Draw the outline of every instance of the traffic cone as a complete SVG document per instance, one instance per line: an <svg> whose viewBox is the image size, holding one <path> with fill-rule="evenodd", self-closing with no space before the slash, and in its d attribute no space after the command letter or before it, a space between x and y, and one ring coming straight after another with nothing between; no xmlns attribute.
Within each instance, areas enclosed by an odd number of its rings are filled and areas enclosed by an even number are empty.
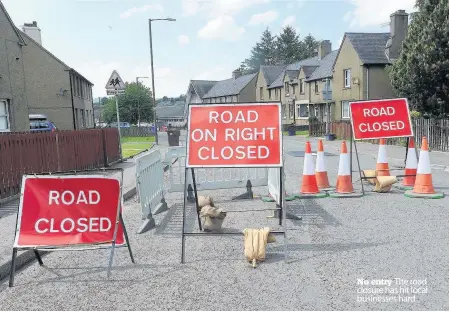
<svg viewBox="0 0 449 312"><path fill-rule="evenodd" d="M413 192L421 194L434 194L435 192L433 187L431 171L430 164L430 160L428 148L428 142L426 137L422 137L422 142L420 156L420 160L418 164L416 179L414 185Z"/></svg>
<svg viewBox="0 0 449 312"><path fill-rule="evenodd" d="M316 175L317 184L319 189L323 189L330 188L327 171L325 165L325 158L323 144L322 140L319 140L318 145L316 164L315 177Z"/></svg>
<svg viewBox="0 0 449 312"><path fill-rule="evenodd" d="M402 182L402 186L407 187L414 187L415 183L418 163L416 155L415 145L414 138L410 136L409 141L406 163L405 170L405 175L410 175L405 177L404 178Z"/></svg>
<svg viewBox="0 0 449 312"><path fill-rule="evenodd" d="M311 146L310 142L307 140L305 148L304 162L303 175L302 184L300 194L318 194L319 192L317 181L315 174L315 167L312 155Z"/></svg>
<svg viewBox="0 0 449 312"><path fill-rule="evenodd" d="M338 174L335 192L344 194L353 193L354 190L351 179L350 156L347 151L346 141L343 141L341 147L341 152L339 162Z"/></svg>
<svg viewBox="0 0 449 312"><path fill-rule="evenodd" d="M390 176L389 167L387 157L386 144L386 140L384 139L380 139L379 144L379 148L376 166L377 176Z"/></svg>
<svg viewBox="0 0 449 312"><path fill-rule="evenodd" d="M413 190L406 191L404 196L410 197L429 198L436 199L444 197L444 193L436 193L433 186L431 170L430 163L430 157L428 147L428 142L426 137L422 137L422 142L417 171L415 182Z"/></svg>

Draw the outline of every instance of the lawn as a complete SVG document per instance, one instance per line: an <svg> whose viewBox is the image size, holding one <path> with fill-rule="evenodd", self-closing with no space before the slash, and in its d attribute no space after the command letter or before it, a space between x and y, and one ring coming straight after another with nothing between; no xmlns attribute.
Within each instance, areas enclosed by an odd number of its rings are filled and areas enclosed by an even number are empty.
<svg viewBox="0 0 449 312"><path fill-rule="evenodd" d="M296 135L308 136L309 135L309 131L307 130L303 130L305 131L296 131ZM283 131L283 135L289 136L288 135L288 131Z"/></svg>
<svg viewBox="0 0 449 312"><path fill-rule="evenodd" d="M151 144L155 141L155 137L154 136L152 137L123 137L121 141L122 152L123 158L127 158L135 155L145 150L150 148L153 144Z"/></svg>

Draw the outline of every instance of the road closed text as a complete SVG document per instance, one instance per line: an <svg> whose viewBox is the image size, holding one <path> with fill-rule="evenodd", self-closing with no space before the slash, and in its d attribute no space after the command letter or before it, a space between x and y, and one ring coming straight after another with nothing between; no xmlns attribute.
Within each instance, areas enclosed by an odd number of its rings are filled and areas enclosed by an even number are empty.
<svg viewBox="0 0 449 312"><path fill-rule="evenodd" d="M264 106L260 105L253 108L250 104L242 107L236 106L222 107L224 106L209 107L205 107L206 112L199 112L198 118L195 118L195 110L192 111L191 122L189 130L189 164L195 165L200 164L208 165L219 164L224 165L233 163L237 165L247 163L265 163L278 162L280 156L279 141L280 143L279 111L277 105L273 105L273 107L268 107L268 111L263 110Z"/></svg>
<svg viewBox="0 0 449 312"><path fill-rule="evenodd" d="M353 129L354 139L358 140L365 139L372 139L413 136L407 100L405 99L389 99L387 100L375 100L354 102L350 103L350 111Z"/></svg>
<svg viewBox="0 0 449 312"><path fill-rule="evenodd" d="M359 130L362 132L378 132L382 130L386 131L393 130L401 130L405 129L405 124L402 120L386 121L370 121L369 117L391 116L395 116L395 111L394 107L383 107L379 108L363 108L363 114L367 121L368 122L363 122L359 124Z"/></svg>

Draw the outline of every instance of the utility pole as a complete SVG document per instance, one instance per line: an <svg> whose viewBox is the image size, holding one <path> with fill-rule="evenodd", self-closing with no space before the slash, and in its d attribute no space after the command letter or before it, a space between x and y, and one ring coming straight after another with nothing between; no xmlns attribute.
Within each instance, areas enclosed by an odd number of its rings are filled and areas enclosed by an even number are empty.
<svg viewBox="0 0 449 312"><path fill-rule="evenodd" d="M156 107L155 86L154 72L153 59L153 55L152 34L152 29L151 25L152 21L168 21L172 22L176 21L176 19L170 18L166 18L162 19L149 19L149 30L150 50L151 63L152 81L152 88L153 106L153 110L155 129L155 144L158 145L158 139L157 122Z"/></svg>

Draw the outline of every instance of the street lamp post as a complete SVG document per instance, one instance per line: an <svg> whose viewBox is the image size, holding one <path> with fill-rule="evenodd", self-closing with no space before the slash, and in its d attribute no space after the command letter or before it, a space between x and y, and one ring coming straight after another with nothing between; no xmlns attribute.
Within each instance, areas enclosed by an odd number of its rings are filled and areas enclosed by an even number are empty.
<svg viewBox="0 0 449 312"><path fill-rule="evenodd" d="M154 71L153 62L153 57L152 36L152 31L151 22L154 21L168 21L172 22L176 21L176 19L170 18L166 18L162 19L149 19L149 34L150 46L151 64L152 82L152 86L153 106L153 111L155 127L155 144L158 145L158 138L157 123L156 108L155 87Z"/></svg>
<svg viewBox="0 0 449 312"><path fill-rule="evenodd" d="M137 96L137 100L138 116L138 127L140 127L140 109L139 96ZM136 77L136 84L138 88L139 85L139 79L150 78L148 77Z"/></svg>

